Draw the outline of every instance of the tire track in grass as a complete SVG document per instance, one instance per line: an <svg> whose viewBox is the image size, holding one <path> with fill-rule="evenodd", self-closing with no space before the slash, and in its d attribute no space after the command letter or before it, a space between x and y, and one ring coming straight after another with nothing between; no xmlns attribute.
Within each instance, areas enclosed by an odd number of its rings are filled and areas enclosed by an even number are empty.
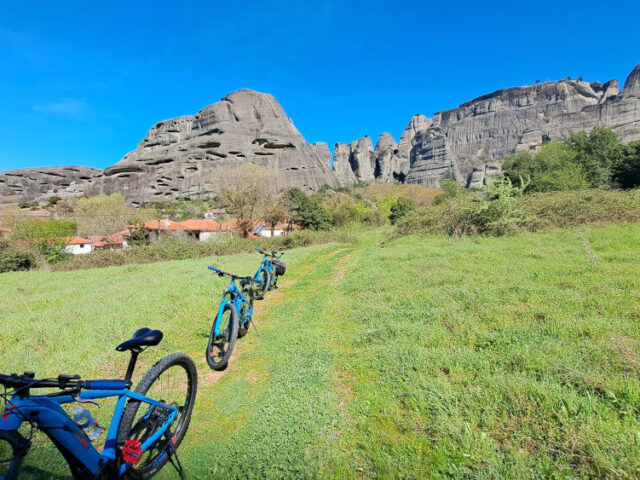
<svg viewBox="0 0 640 480"><path fill-rule="evenodd" d="M217 439L217 434L211 435L211 429L231 434L242 429L248 418L255 399L271 378L264 351L264 335L277 324L279 316L273 313L274 308L294 294L299 279L313 273L317 267L346 249L334 244L329 252L310 252L308 256L296 259L294 266L299 263L309 262L299 268L289 269L287 278L282 278L281 288L268 294L264 300L254 302L255 322L261 337L256 336L253 326L247 335L237 343L228 368L220 373L210 369L204 357L204 347L203 338L194 339L191 350L199 371L199 390L194 417L189 433L189 441L183 444L185 459L196 458L209 458L209 452L201 452L202 444L212 439ZM229 404L231 396L235 404L241 398L243 405L238 408ZM233 415L217 414L218 410L233 411Z"/></svg>
<svg viewBox="0 0 640 480"><path fill-rule="evenodd" d="M333 288L331 284L335 264L352 249L343 248L323 256L291 285L282 299L275 298L265 305L267 312L261 314L266 327L261 330L260 356L268 361L265 367L268 378L256 394L242 428L234 430L221 442L203 443L200 448L207 453L195 456L208 458L210 462L203 462L195 467L196 474L212 478L304 478L315 477L315 458L323 452L317 439L330 438L334 427L340 416L337 412L338 398L335 393L333 374L335 349L331 348L333 328L326 326L326 314L332 302Z"/></svg>
<svg viewBox="0 0 640 480"><path fill-rule="evenodd" d="M269 292L264 299L254 302L254 318L253 323L247 335L260 329L265 317L273 306L283 301L283 289L289 288L297 284L300 276L307 275L313 272L319 264L332 258L347 249L345 248L340 248L330 252L314 263L306 265L301 269L299 274L295 277L286 279L280 283L279 288L274 292ZM198 359L196 363L199 369L208 370L207 375L201 375L202 380L199 382L204 386L212 387L218 381L229 372L241 369L233 367L236 363L244 354L253 349L256 345L238 340L235 347L227 369L220 371L215 371L209 368L205 358L202 354L192 354L192 357Z"/></svg>

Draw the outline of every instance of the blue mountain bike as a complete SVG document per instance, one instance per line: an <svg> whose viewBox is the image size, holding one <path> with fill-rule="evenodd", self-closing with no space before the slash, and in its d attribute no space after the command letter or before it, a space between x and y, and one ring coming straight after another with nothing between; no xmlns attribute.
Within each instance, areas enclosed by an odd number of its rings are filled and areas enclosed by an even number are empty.
<svg viewBox="0 0 640 480"><path fill-rule="evenodd" d="M277 288L278 277L285 274L286 264L280 261L280 259L285 252L280 252L280 256L275 250L270 253L265 252L258 248L254 249L263 256L263 258L257 271L253 278L257 285L255 300L262 300L268 291Z"/></svg>
<svg viewBox="0 0 640 480"><path fill-rule="evenodd" d="M56 378L36 379L33 372L0 376L0 385L5 386L1 399L5 406L0 421L0 452L8 468L5 479L14 480L18 478L21 466L32 445L31 438L34 428L38 428L48 436L65 458L74 479L113 479L122 478L149 479L170 460L184 480L184 474L177 455L177 450L188 428L197 390L197 373L195 364L189 356L179 353L164 357L147 372L133 392L131 379L138 355L148 347L157 345L163 338L162 331L143 328L135 332L134 336L116 347L117 352L131 351L131 356L124 380L83 380L77 375L61 375ZM97 398L118 397L102 453L98 452L83 429L70 418L61 405L75 402L98 404ZM26 438L19 430L23 424L30 425L30 434ZM52 393L33 394L35 389L57 389Z"/></svg>
<svg viewBox="0 0 640 480"><path fill-rule="evenodd" d="M209 365L213 370L224 370L227 366L235 345L237 338L241 338L246 335L251 324L253 312L253 278L238 276L221 270L212 266L207 267L221 277L228 276L230 281L222 296L218 311L211 330L206 351L206 358ZM235 284L236 280L240 280L240 288Z"/></svg>

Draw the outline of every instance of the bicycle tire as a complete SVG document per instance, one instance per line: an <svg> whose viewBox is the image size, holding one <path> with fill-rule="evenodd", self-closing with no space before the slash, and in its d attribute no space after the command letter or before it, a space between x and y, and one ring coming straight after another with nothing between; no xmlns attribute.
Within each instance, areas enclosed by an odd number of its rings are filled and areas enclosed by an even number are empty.
<svg viewBox="0 0 640 480"><path fill-rule="evenodd" d="M216 320L214 320L207 345L206 354L206 359L208 364L213 370L222 371L227 367L238 337L238 330L239 322L237 308L231 303L224 304L223 317L225 311L230 310L230 315L229 322L222 334L215 338L215 328ZM226 343L226 349L223 348ZM220 349L217 345L221 345ZM219 356L219 359L215 358Z"/></svg>
<svg viewBox="0 0 640 480"><path fill-rule="evenodd" d="M181 353L174 353L163 358L148 371L136 387L135 392L147 396L147 393L167 371L173 367L181 367L186 374L187 385L184 405L179 406L179 415L175 429L170 435L163 435L143 455L139 463L127 471L127 478L142 480L150 479L168 462L170 448L169 441L173 442L173 449L177 449L184 437L189 426L197 391L197 369L195 363L188 355ZM125 408L118 431L117 440L118 445L140 432L144 430L144 422L149 423L149 419L144 418L150 410L146 412L133 424L142 402L130 399ZM157 400L171 404L166 397ZM143 438L152 434L144 432ZM144 458L148 451L151 458ZM174 392L174 387L169 391Z"/></svg>
<svg viewBox="0 0 640 480"><path fill-rule="evenodd" d="M264 268L261 273L262 280L261 278L258 282L259 286L258 293L255 297L256 300L262 300L268 291L269 291L271 279L271 275L269 271Z"/></svg>
<svg viewBox="0 0 640 480"><path fill-rule="evenodd" d="M243 322L243 318L246 310L249 308L245 302L243 302L239 313L239 325L237 338L242 338L247 334L250 327L250 319L245 323ZM248 299L252 309L254 300L252 293L252 289L248 286L245 286L242 290L242 293L244 297Z"/></svg>

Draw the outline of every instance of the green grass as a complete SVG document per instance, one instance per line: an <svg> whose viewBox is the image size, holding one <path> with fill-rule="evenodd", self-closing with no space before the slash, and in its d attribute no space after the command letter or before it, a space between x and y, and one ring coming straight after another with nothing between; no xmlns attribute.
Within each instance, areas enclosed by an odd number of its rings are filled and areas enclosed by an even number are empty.
<svg viewBox="0 0 640 480"><path fill-rule="evenodd" d="M173 350L191 354L198 363L200 386L191 428L179 452L191 478L289 478L560 477L638 477L640 471L640 224L625 224L525 234L509 238L455 238L410 236L383 243L384 231L360 236L360 244L332 244L296 249L287 254L288 271L282 288L257 304L258 337L253 329L238 345L229 369L222 375L207 369L203 353L213 311L225 282L205 270L210 262L243 273L257 266L258 255L243 255L56 273L30 272L0 275L0 310L2 317L0 365L3 372L35 370L38 376L80 372L86 377L113 376L125 369L127 359L112 348L141 325L165 330L166 340L140 357L146 366ZM34 479L64 474L64 463L49 444L39 439L27 463ZM174 478L176 474L167 467L159 477ZM100 413L108 421L104 405Z"/></svg>

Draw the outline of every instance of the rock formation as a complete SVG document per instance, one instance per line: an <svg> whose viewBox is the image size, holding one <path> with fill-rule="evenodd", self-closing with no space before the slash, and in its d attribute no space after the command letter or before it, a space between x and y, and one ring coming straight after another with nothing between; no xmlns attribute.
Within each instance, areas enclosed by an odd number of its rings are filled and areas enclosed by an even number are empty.
<svg viewBox="0 0 640 480"><path fill-rule="evenodd" d="M640 140L640 65L630 74L622 91L618 95L618 83L614 79L602 85L597 82L589 83L579 80L567 80L513 88L498 91L463 104L457 109L436 113L433 119L433 125L416 137L411 154L411 166L406 181L436 187L442 178L450 178L471 187L480 184L487 178L499 172L499 163L503 158L516 151L537 149L546 141L561 139L573 132L589 130L598 125L610 128L626 142Z"/></svg>
<svg viewBox="0 0 640 480"><path fill-rule="evenodd" d="M437 187L442 179L452 179L469 187L478 186L499 173L501 160L513 152L537 149L545 142L566 137L572 132L589 130L598 125L610 128L626 142L640 140L640 64L628 76L621 91L616 79L603 83L568 79L500 90L464 103L457 108L436 113L431 119L419 114L412 118L397 143L389 133L381 134L374 149L371 139L366 136L348 144L336 143L332 163L327 145L321 142L309 145L287 117L283 109L272 96L249 90L237 90L192 116L179 117L156 124L138 146L118 163L101 171L84 167L58 167L16 170L0 173L0 200L14 202L39 199L56 194L62 197L119 192L131 204L182 197L199 197L214 194L220 186L211 181L215 171L232 167L245 162L255 162L271 168L277 173L275 187L297 186L308 192L317 191L324 183L333 186L379 181L400 181Z"/></svg>
<svg viewBox="0 0 640 480"><path fill-rule="evenodd" d="M598 124L612 129L626 142L640 140L640 64L630 74L619 93L617 79L603 83L569 79L500 90L465 103L454 109L436 113L432 119L419 115L414 116L396 145L389 133L382 134L371 157L374 181L403 181L437 187L442 179L451 179L470 187L482 185L491 177L500 173L500 162L508 155L518 151L538 149L545 141L560 139L574 132L593 129ZM366 137L347 145L338 143L334 157L334 165L344 166L343 157L351 159L353 179L348 171L341 170L338 176L342 182L353 183L358 180L372 182L364 151L369 148Z"/></svg>
<svg viewBox="0 0 640 480"><path fill-rule="evenodd" d="M104 173L100 170L95 168L87 167L62 166L58 167L28 168L12 170L0 173L0 204L5 202L10 203L45 199L60 192L63 197L65 192L75 192L82 194L86 185L99 180Z"/></svg>
<svg viewBox="0 0 640 480"><path fill-rule="evenodd" d="M58 193L61 197L120 192L127 202L134 205L156 200L169 200L181 197L200 197L214 195L222 188L213 181L215 172L249 162L260 164L272 169L277 173L274 189L295 185L308 192L317 191L322 185L339 186L339 181L330 169L330 154L326 144L309 145L295 127L273 96L249 90L239 90L226 96L219 102L205 108L193 116L185 116L161 122L154 126L134 151L130 152L119 162L83 182L72 182L71 177L59 182ZM35 186L14 188L14 201L34 200ZM45 189L47 182L38 173L42 168L28 171L32 182L44 185L36 192L40 195L52 194L53 188ZM15 171L5 172L4 177L15 175Z"/></svg>

